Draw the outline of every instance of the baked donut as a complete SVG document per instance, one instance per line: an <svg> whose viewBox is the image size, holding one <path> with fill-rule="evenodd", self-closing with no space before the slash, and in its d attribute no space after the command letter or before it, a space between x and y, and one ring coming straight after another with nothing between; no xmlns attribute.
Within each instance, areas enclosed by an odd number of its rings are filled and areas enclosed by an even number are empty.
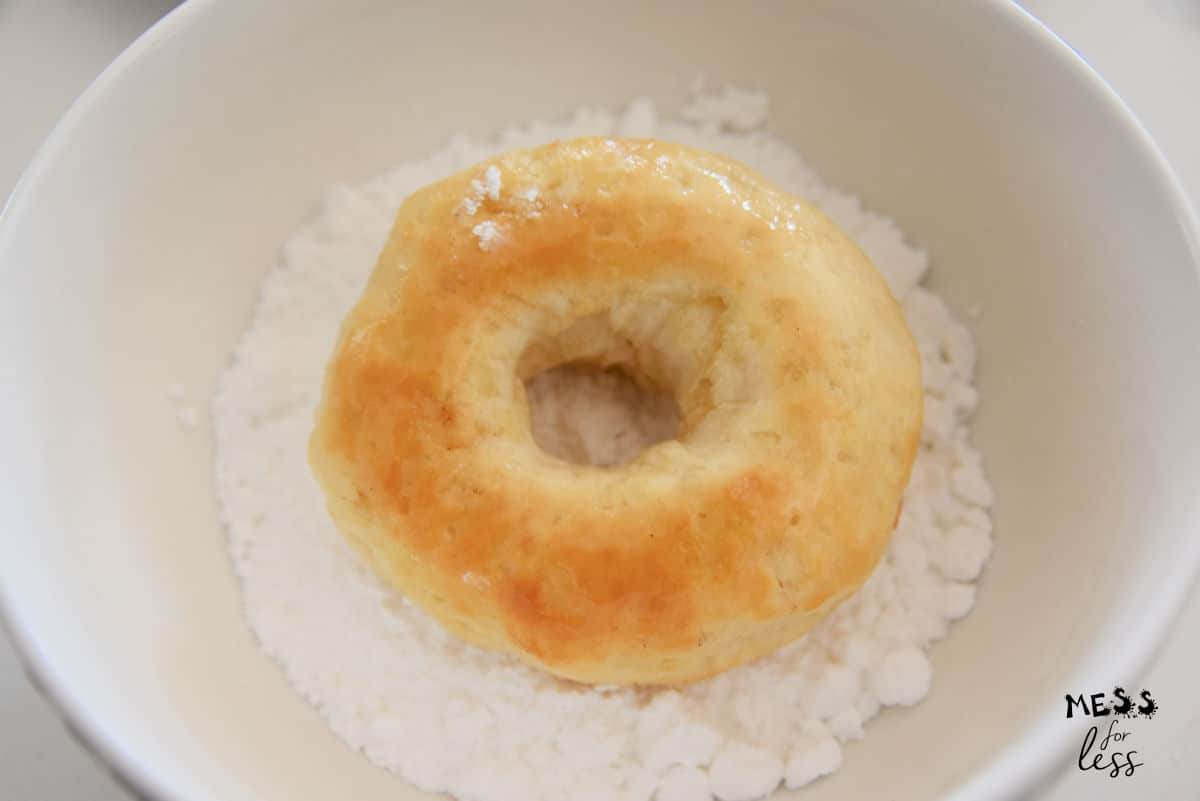
<svg viewBox="0 0 1200 801"><path fill-rule="evenodd" d="M560 677L600 684L676 684L701 679L769 652L798 637L867 580L889 541L919 442L923 404L918 352L898 306L866 255L824 215L736 162L703 151L655 141L587 138L508 153L418 191L405 200L369 282L341 329L327 372L309 456L335 524L385 580L470 644L506 652ZM533 441L524 379L564 362L622 368L641 383L673 393L681 413L679 437L648 448L628 464L612 467L570 464L547 455Z"/></svg>

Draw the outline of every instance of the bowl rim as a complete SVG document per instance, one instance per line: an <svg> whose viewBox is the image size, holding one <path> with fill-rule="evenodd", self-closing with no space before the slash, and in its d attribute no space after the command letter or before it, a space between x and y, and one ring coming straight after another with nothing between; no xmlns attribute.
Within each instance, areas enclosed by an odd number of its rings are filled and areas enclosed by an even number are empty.
<svg viewBox="0 0 1200 801"><path fill-rule="evenodd" d="M194 788L182 786L160 765L149 764L107 731L106 723L93 714L87 701L73 687L68 674L44 655L33 630L20 618L18 601L0 580L0 628L7 632L31 686L47 701L77 743L93 755L123 788L148 801L202 801ZM1103 102L1115 125L1124 126L1168 198L1200 280L1200 217L1191 206L1179 179L1147 130L1107 81L1071 45L1014 0L985 0L983 10L1017 29L1053 57L1082 88L1092 92ZM0 207L0 266L4 260L5 244L20 222L44 172L70 144L81 120L143 55L158 48L217 5L213 0L186 0L137 37L84 90L55 125ZM943 801L1002 801L1016 797L1047 777L1065 758L1071 744L1061 736L1058 704L1048 704L1010 743L990 758L980 770L943 796ZM1114 678L1132 679L1143 673L1163 647L1200 572L1200 536L1188 541L1188 550L1163 567L1157 584L1159 591L1146 601L1145 624L1126 634L1122 661L1110 670Z"/></svg>

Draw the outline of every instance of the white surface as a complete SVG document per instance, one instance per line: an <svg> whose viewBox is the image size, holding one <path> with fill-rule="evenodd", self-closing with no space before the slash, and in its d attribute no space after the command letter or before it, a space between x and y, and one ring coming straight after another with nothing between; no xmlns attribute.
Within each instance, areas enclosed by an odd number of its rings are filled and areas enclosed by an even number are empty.
<svg viewBox="0 0 1200 801"><path fill-rule="evenodd" d="M163 0L0 0L0 198L6 197L36 148L68 105L125 46L173 4ZM17 801L128 801L129 797L90 756L70 738L56 714L30 686L8 641L0 634L0 797Z"/></svg>
<svg viewBox="0 0 1200 801"><path fill-rule="evenodd" d="M1194 208L1200 208L1200 108L1195 99L1200 80L1200 2L1196 0L1029 0L1025 6L1066 39L1117 91L1151 133L1180 178ZM1129 801L1134 798L1191 801L1200 797L1200 693L1196 682L1200 674L1200 587L1194 586L1189 600L1175 624L1173 634L1141 682L1161 703L1161 712L1151 721L1131 721L1128 727L1146 764L1138 773L1140 783L1134 791L1125 779L1113 779L1093 771L1084 774L1071 764L1049 786L1039 801ZM1080 743L1087 726L1082 723L1073 727ZM1200 343L1194 343L1194 353L1200 354Z"/></svg>
<svg viewBox="0 0 1200 801"><path fill-rule="evenodd" d="M1061 32L1113 83L1142 117L1196 198L1200 194L1200 121L1188 95L1200 73L1200 23L1194 2L1134 3L1038 2L1032 8ZM112 51L154 12L149 3L109 2L46 3L35 0L0 0L0 103L5 110L0 131L0 179L5 187L60 109L76 93ZM0 710L0 788L13 797L36 799L120 797L109 786L56 730L56 724L22 686L20 676L8 658ZM1200 673L1200 649L1191 633L1200 628L1200 607L1194 598L1176 635L1144 683L1159 699L1163 709L1154 721L1138 725L1136 732L1147 765L1139 772L1138 797L1187 798L1194 781L1188 773L1200 755L1200 716L1187 679ZM1120 781L1071 769L1045 798L1049 801L1133 797Z"/></svg>

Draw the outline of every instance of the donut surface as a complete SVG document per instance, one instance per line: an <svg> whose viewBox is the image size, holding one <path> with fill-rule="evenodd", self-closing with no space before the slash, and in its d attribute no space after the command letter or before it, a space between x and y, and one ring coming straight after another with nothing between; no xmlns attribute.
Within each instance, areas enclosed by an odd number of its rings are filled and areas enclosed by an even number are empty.
<svg viewBox="0 0 1200 801"><path fill-rule="evenodd" d="M505 652L561 677L601 684L676 684L697 680L763 655L797 638L867 579L887 546L919 442L923 403L918 355L901 310L867 257L826 216L734 161L698 150L654 141L588 138L505 154L419 191L405 200L369 283L343 325L328 368L309 458L335 524L383 578L465 641ZM564 362L621 367L641 383L673 393L682 415L678 438L649 447L628 464L612 467L568 464L544 453L533 441L523 380Z"/></svg>

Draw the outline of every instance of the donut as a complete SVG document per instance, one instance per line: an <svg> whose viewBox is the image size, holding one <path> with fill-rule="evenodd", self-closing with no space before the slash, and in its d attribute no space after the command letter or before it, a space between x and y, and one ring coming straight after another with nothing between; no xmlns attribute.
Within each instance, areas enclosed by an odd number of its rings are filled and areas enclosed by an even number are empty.
<svg viewBox="0 0 1200 801"><path fill-rule="evenodd" d="M335 525L382 579L468 644L503 652L564 679L603 685L679 685L711 676L793 642L865 582L887 547L919 443L923 405L919 356L899 306L866 255L823 214L733 160L696 149L650 140L586 138L507 153L418 191L404 201L370 279L341 327L326 373L309 447L310 463ZM649 447L625 464L605 467L567 463L542 451L532 438L525 380L564 363L621 369L645 386L673 394L680 410L679 436Z"/></svg>

